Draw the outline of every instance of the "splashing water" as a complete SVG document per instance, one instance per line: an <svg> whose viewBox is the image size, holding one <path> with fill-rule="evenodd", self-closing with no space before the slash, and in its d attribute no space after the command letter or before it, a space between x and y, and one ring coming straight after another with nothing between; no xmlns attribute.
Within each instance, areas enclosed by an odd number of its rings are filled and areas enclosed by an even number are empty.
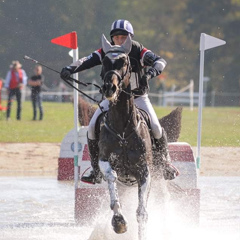
<svg viewBox="0 0 240 240"><path fill-rule="evenodd" d="M126 191L127 198L121 199L123 206L123 212L126 216L129 224L128 232L124 234L118 235L114 233L111 227L111 220L112 214L110 209L103 212L96 220L94 224L82 226L75 225L74 218L74 188L73 183L60 182L55 179L45 178L8 178L2 177L0 180L0 202L1 206L0 211L0 240L36 239L60 240L64 239L79 240L116 240L137 240L136 205L137 207L137 189ZM240 210L239 206L240 198L240 177L199 177L199 187L201 191L200 223L198 227L182 217L182 215L178 213L179 207L174 201L162 198L162 196L150 196L149 206L148 239L152 240L167 239L212 239L222 239L235 240L240 239ZM155 204L160 200L161 204Z"/></svg>

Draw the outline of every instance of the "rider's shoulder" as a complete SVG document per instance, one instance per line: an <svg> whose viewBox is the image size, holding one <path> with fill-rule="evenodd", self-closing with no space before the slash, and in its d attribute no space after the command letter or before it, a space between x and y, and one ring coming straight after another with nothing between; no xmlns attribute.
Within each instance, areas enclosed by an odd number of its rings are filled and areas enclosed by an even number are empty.
<svg viewBox="0 0 240 240"><path fill-rule="evenodd" d="M139 42L135 40L132 40L132 47L137 49L141 49L140 50L144 48L143 44L142 44Z"/></svg>
<svg viewBox="0 0 240 240"><path fill-rule="evenodd" d="M138 56L138 57L143 55L147 50L148 52L148 49L143 46L144 45L138 42L139 41L132 40L132 47L131 51L129 55L132 56L132 55L137 56Z"/></svg>

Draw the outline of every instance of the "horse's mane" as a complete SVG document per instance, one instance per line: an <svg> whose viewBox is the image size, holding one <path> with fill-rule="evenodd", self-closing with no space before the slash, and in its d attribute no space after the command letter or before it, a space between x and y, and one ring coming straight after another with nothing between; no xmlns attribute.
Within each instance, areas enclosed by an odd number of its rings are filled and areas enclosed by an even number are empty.
<svg viewBox="0 0 240 240"><path fill-rule="evenodd" d="M168 140L168 142L177 142L180 135L181 127L182 111L182 107L177 107L177 108L167 115L158 120L159 121L161 125L165 130L167 134ZM88 126L91 119L93 115L97 108L96 106L91 104L85 100L81 97L79 97L78 112L79 122L81 126Z"/></svg>

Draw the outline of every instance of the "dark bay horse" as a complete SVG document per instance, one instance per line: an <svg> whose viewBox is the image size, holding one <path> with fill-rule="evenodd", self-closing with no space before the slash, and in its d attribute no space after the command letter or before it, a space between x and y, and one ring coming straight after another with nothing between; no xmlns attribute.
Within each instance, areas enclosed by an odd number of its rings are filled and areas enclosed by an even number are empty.
<svg viewBox="0 0 240 240"><path fill-rule="evenodd" d="M121 205L119 199L116 180L128 186L138 184L138 206L136 211L138 224L138 232L139 240L146 239L145 227L147 222L148 216L146 208L150 189L151 178L150 173L150 165L152 162L152 147L150 135L148 127L135 106L131 92L129 78L130 80L130 61L128 55L131 49L131 40L129 36L122 46L112 46L103 35L102 40L102 44L103 50L106 54L103 60L103 71L104 77L103 94L109 101L109 110L101 123L99 139L99 166L104 178L107 182L110 196L110 206L113 211L112 225L116 233L124 233L127 229L127 222L122 213Z"/></svg>

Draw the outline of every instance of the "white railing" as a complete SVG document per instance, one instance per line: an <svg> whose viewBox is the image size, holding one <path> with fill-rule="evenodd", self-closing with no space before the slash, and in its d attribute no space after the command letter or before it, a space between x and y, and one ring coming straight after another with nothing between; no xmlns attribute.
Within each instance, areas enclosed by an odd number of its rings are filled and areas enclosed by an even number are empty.
<svg viewBox="0 0 240 240"><path fill-rule="evenodd" d="M189 85L177 91L166 92L162 93L149 93L150 98L151 97L157 97L158 99L158 104L161 105L166 106L171 105L172 107L175 103L180 104L189 104L191 111L193 108L194 104L197 104L198 98L198 93L194 93L193 91L194 85L193 80L191 80ZM66 96L72 96L73 98L73 91L65 91L67 90L62 91L59 88L55 90L57 91L52 91L42 92L43 97L46 96L50 96L53 101L54 97L58 96L58 101L61 102L61 97ZM30 98L31 94L31 89L25 86L22 91L22 101L26 101L25 100ZM92 97L100 92L99 91L99 90L91 90L87 91L82 91L86 94L88 94ZM2 94L2 99L7 99L7 93L3 89ZM161 103L162 100L164 104L159 104Z"/></svg>
<svg viewBox="0 0 240 240"><path fill-rule="evenodd" d="M168 106L168 105L172 106L176 104L185 104L183 105L189 104L190 109L193 110L193 106L198 104L198 93L194 93L194 84L193 80L190 80L190 84L185 87L177 91L174 91L175 88L174 87L172 91L168 91L163 93L162 92L156 93L149 93L149 96L152 97L157 97L158 99L158 104L164 106Z"/></svg>
<svg viewBox="0 0 240 240"><path fill-rule="evenodd" d="M172 91L161 92L157 93L149 93L149 98L155 98L154 103L161 106L168 106L181 105L188 106L192 111L194 106L198 106L198 99L199 93L194 91L194 84L192 79L189 84L183 88L175 92L175 88L172 88ZM46 92L42 92L45 101L57 101L61 102L62 98L60 97L69 96L73 96L73 91L62 90L58 88L59 89L52 90ZM215 99L219 101L219 97L225 100L226 97L231 97L233 98L240 97L238 93L229 93L225 92L221 93L216 93L213 90L209 95L212 108L215 106ZM25 86L22 92L22 100L30 100L31 93L31 89ZM90 90L88 91L82 91L87 94L94 98L99 92L99 90ZM1 93L2 100L7 100L7 93L6 89L2 89L2 95ZM206 95L207 94L203 93L203 106L205 106Z"/></svg>

